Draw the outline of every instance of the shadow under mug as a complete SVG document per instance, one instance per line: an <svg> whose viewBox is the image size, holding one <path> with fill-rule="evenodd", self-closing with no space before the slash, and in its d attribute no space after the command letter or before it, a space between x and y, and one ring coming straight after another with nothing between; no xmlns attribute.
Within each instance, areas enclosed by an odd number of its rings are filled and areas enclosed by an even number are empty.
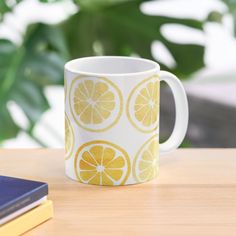
<svg viewBox="0 0 236 236"><path fill-rule="evenodd" d="M108 56L79 58L65 64L65 149L66 175L72 179L86 184L105 185L125 185L146 182L156 177L159 169L159 154L165 153L175 149L180 145L186 133L188 121L188 107L186 95L183 86L177 77L168 72L160 71L160 66L155 62L147 59L128 57ZM170 87L174 96L176 112L176 119L173 131L168 140L159 145L159 117L160 81L165 81Z"/></svg>

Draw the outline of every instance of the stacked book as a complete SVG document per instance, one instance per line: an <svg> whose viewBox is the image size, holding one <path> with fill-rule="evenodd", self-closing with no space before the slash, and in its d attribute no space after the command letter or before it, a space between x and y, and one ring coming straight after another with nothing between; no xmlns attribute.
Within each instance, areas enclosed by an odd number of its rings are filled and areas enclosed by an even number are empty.
<svg viewBox="0 0 236 236"><path fill-rule="evenodd" d="M47 200L48 190L48 185L45 183L3 176L0 176L0 236L13 236L20 235L40 224L49 219L53 216L53 207L51 201Z"/></svg>

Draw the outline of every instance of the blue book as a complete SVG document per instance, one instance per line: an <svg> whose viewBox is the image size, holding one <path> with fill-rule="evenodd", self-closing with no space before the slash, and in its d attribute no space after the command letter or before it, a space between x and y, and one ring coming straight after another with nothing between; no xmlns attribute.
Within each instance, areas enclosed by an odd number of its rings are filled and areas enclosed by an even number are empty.
<svg viewBox="0 0 236 236"><path fill-rule="evenodd" d="M21 209L26 207L31 204L43 198L48 195L48 186L46 183L28 180L21 179L10 177L4 176L0 176L0 220L5 217Z"/></svg>

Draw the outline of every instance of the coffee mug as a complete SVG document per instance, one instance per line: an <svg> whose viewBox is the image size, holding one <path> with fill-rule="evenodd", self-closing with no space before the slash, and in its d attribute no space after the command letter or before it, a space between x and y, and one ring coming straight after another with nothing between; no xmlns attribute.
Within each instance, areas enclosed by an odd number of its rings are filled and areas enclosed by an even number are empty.
<svg viewBox="0 0 236 236"><path fill-rule="evenodd" d="M186 95L183 86L177 77L168 72L160 71L160 67L156 62L146 59L130 57L110 56L80 58L67 62L65 66L65 149L66 175L72 179L86 184L103 185L126 185L146 182L156 177L159 169L159 154L165 153L175 149L181 144L186 132L188 120L188 107ZM159 145L159 117L160 81L165 81L170 87L174 95L176 114L175 126L169 139L163 143Z"/></svg>

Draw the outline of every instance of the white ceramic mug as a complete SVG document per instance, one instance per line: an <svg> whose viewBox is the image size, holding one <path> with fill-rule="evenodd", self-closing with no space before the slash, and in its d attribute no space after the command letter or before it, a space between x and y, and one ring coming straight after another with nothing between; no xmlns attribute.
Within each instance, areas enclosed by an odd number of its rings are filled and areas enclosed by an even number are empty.
<svg viewBox="0 0 236 236"><path fill-rule="evenodd" d="M159 66L156 62L145 59L128 57L108 56L100 57L89 57L77 59L67 62L65 66L65 125L66 173L68 177L83 183L101 185L123 185L134 184L148 181L156 177L159 167L158 162L159 154L165 153L175 149L180 145L186 133L188 121L188 107L186 95L183 87L178 78L169 72L161 71ZM165 81L170 87L174 96L176 112L176 119L174 128L171 135L167 141L159 145L159 93L160 81Z"/></svg>

